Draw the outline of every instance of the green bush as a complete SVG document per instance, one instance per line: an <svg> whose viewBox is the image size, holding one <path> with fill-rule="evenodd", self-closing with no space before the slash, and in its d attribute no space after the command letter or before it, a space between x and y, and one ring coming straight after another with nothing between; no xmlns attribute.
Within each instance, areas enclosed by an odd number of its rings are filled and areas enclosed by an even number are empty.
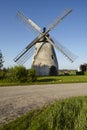
<svg viewBox="0 0 87 130"><path fill-rule="evenodd" d="M84 72L82 71L76 71L76 75L84 75Z"/></svg>
<svg viewBox="0 0 87 130"><path fill-rule="evenodd" d="M0 78L4 78L5 78L5 76L3 77L4 73L6 75L6 81L8 82L12 82L10 83L14 82L18 82L22 83L27 82L32 82L36 81L37 78L36 73L34 69L35 68L32 68L28 70L23 66L16 66L14 67L9 68L4 72L5 71L0 71Z"/></svg>
<svg viewBox="0 0 87 130"><path fill-rule="evenodd" d="M16 77L15 72L13 67L9 68L8 67L6 74L6 80L9 82L15 82L16 81Z"/></svg>
<svg viewBox="0 0 87 130"><path fill-rule="evenodd" d="M5 77L5 72L2 70L0 70L0 79L6 78Z"/></svg>
<svg viewBox="0 0 87 130"><path fill-rule="evenodd" d="M8 70L6 76L8 81L11 82L26 82L27 80L27 71L25 67L21 66L17 66L13 67L9 69Z"/></svg>
<svg viewBox="0 0 87 130"><path fill-rule="evenodd" d="M28 70L28 80L29 82L33 82L37 80L36 72L34 68L32 68Z"/></svg>
<svg viewBox="0 0 87 130"><path fill-rule="evenodd" d="M22 82L26 82L27 80L28 73L27 72L26 68L23 66L15 66L14 69L14 75L15 73L14 77L15 75L14 79L15 77L17 81Z"/></svg>

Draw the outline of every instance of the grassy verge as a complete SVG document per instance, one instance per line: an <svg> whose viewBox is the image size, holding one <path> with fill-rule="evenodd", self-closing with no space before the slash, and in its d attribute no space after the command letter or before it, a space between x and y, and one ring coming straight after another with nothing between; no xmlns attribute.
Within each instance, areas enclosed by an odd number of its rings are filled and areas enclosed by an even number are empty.
<svg viewBox="0 0 87 130"><path fill-rule="evenodd" d="M54 103L45 107L41 108L40 109L31 111L25 115L10 123L6 125L2 128L0 128L0 130L87 130L87 96L83 97L79 97L66 99L59 101L57 101Z"/></svg>
<svg viewBox="0 0 87 130"><path fill-rule="evenodd" d="M42 84L52 84L67 83L78 83L87 82L87 75L78 76L74 75L76 76L49 76L37 77L37 81L33 82L29 82L21 83L17 82L13 83L12 81L12 83L5 80L0 80L0 86L7 86L22 85L30 85L39 84L37 85Z"/></svg>

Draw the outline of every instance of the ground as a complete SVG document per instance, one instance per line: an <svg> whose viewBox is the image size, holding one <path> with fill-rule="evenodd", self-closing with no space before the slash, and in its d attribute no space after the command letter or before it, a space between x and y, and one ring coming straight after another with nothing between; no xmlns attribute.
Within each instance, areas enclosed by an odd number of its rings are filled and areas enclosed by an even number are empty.
<svg viewBox="0 0 87 130"><path fill-rule="evenodd" d="M73 84L60 84L42 85L36 85L24 86L4 87L0 87L0 125L14 119L30 110L35 108L40 107L46 104L48 104L56 100L57 100L70 97L76 96L80 96L87 95L87 83L75 83Z"/></svg>

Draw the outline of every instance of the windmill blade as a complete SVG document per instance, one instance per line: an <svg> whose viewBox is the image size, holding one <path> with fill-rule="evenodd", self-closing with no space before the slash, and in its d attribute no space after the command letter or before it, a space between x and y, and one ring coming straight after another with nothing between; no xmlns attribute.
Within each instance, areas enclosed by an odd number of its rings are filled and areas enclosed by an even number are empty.
<svg viewBox="0 0 87 130"><path fill-rule="evenodd" d="M33 55L34 50L35 46L32 47L33 47L26 51L26 53L24 53L25 52L25 50L24 50L21 53L19 53L19 55L17 55L17 57L14 60L17 64L22 65ZM20 58L20 54L22 55ZM22 54L23 54L23 55Z"/></svg>
<svg viewBox="0 0 87 130"><path fill-rule="evenodd" d="M17 17L19 20L20 21L28 28L30 29L28 30L31 30L35 33L39 32L40 34L41 32L41 28L34 22L30 19L24 16L24 14L22 12L18 11L17 16Z"/></svg>
<svg viewBox="0 0 87 130"><path fill-rule="evenodd" d="M52 24L49 28L47 32L51 31L54 27L55 29L55 26L61 22L68 14L72 12L72 9L68 9L70 10L66 10L66 12L59 18L53 23L55 24Z"/></svg>
<svg viewBox="0 0 87 130"><path fill-rule="evenodd" d="M50 44L51 44L58 50L67 58L68 58L70 62L74 62L74 60L78 57L75 55L65 47L58 42L55 42L55 40L53 38L51 39L46 36L47 39ZM57 44L56 45L56 43L57 43Z"/></svg>
<svg viewBox="0 0 87 130"><path fill-rule="evenodd" d="M27 45L23 51L20 51L22 52L18 54L14 59L15 63L16 62L26 53L27 53L28 50L36 44L36 41L37 43L40 38L38 37L36 37L31 43Z"/></svg>

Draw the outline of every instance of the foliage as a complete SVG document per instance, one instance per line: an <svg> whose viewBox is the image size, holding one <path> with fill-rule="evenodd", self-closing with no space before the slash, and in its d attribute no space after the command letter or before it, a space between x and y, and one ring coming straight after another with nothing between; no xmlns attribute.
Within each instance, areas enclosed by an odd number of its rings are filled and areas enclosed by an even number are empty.
<svg viewBox="0 0 87 130"><path fill-rule="evenodd" d="M0 71L0 79L3 79L5 81L3 82L16 83L25 83L26 82L27 83L36 81L37 78L35 70L32 68L28 70L23 66L17 66L9 68L5 69L4 67L4 69Z"/></svg>
<svg viewBox="0 0 87 130"><path fill-rule="evenodd" d="M15 77L17 81L22 82L26 82L27 80L27 71L25 67L23 66L15 66L14 69L14 73L15 74L14 77L15 75L14 79Z"/></svg>
<svg viewBox="0 0 87 130"><path fill-rule="evenodd" d="M12 68L8 68L6 74L6 81L11 82L15 82L16 81L16 77L15 72L13 66Z"/></svg>
<svg viewBox="0 0 87 130"><path fill-rule="evenodd" d="M85 72L87 67L86 66L85 64L81 65L80 66L80 70L83 72Z"/></svg>
<svg viewBox="0 0 87 130"><path fill-rule="evenodd" d="M30 112L14 121L6 125L2 128L0 130L87 130L87 97L78 97L76 98L72 98L59 101L57 101L54 103L45 107L35 110L30 111Z"/></svg>
<svg viewBox="0 0 87 130"><path fill-rule="evenodd" d="M36 73L34 68L32 68L28 70L28 80L29 82L33 82L37 80L37 78Z"/></svg>
<svg viewBox="0 0 87 130"><path fill-rule="evenodd" d="M76 71L76 75L84 75L84 71Z"/></svg>
<svg viewBox="0 0 87 130"><path fill-rule="evenodd" d="M3 56L1 50L0 51L0 71L3 66L3 61L4 63L3 59Z"/></svg>
<svg viewBox="0 0 87 130"><path fill-rule="evenodd" d="M2 70L0 70L0 79L4 79L5 77L5 72Z"/></svg>

